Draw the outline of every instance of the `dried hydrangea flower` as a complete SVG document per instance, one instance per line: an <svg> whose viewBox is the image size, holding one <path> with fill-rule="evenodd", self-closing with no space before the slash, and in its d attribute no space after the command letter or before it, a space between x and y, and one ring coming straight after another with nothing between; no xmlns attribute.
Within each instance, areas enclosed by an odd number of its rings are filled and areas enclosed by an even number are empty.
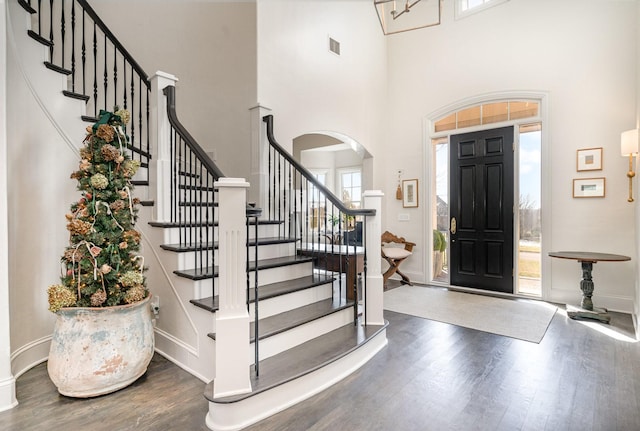
<svg viewBox="0 0 640 431"><path fill-rule="evenodd" d="M86 235L91 231L92 227L90 223L77 219L75 219L67 224L67 228L72 234L77 235Z"/></svg>
<svg viewBox="0 0 640 431"><path fill-rule="evenodd" d="M91 167L92 165L90 161L86 159L82 159L79 166L80 170L84 171L88 171Z"/></svg>
<svg viewBox="0 0 640 431"><path fill-rule="evenodd" d="M105 161L113 161L119 158L120 156L120 151L115 147L109 144L105 144L107 145L103 145L100 151L102 156Z"/></svg>
<svg viewBox="0 0 640 431"><path fill-rule="evenodd" d="M119 109L121 110L117 110L114 114L120 117L122 121L122 124L125 125L129 123L130 119L130 114L128 110L124 109Z"/></svg>
<svg viewBox="0 0 640 431"><path fill-rule="evenodd" d="M140 272L134 271L127 271L119 277L118 281L124 286L131 287L137 285L142 285L143 281L143 276Z"/></svg>
<svg viewBox="0 0 640 431"><path fill-rule="evenodd" d="M57 285L52 285L47 289L49 306L49 310L55 313L60 309L64 307L68 307L76 305L76 295L74 291L60 284L55 284Z"/></svg>
<svg viewBox="0 0 640 431"><path fill-rule="evenodd" d="M124 298L124 301L129 304L137 302L145 298L146 292L142 285L136 285L127 291Z"/></svg>
<svg viewBox="0 0 640 431"><path fill-rule="evenodd" d="M100 306L106 301L107 297L106 293L102 290L99 290L92 294L90 298L90 302L92 306L96 307Z"/></svg>
<svg viewBox="0 0 640 431"><path fill-rule="evenodd" d="M130 160L126 160L122 165L123 170L123 174L128 177L133 177L137 171L140 166L140 162L138 161Z"/></svg>
<svg viewBox="0 0 640 431"><path fill-rule="evenodd" d="M108 187L109 183L109 182L106 176L102 174L98 173L98 174L93 175L90 180L91 185L96 189L101 190L102 190Z"/></svg>
<svg viewBox="0 0 640 431"><path fill-rule="evenodd" d="M124 209L126 206L125 202L122 200L116 200L110 204L110 207L112 211L116 211Z"/></svg>
<svg viewBox="0 0 640 431"><path fill-rule="evenodd" d="M106 142L108 143L113 141L115 134L113 127L105 124L100 124L96 132L96 136L97 136L102 139Z"/></svg>

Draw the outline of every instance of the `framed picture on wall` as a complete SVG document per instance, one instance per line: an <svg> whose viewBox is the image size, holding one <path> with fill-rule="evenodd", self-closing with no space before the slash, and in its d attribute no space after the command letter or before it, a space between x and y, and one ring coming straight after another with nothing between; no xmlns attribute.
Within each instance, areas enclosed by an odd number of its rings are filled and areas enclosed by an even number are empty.
<svg viewBox="0 0 640 431"><path fill-rule="evenodd" d="M403 207L406 208L418 207L418 179L410 179L402 181L403 199Z"/></svg>
<svg viewBox="0 0 640 431"><path fill-rule="evenodd" d="M573 197L576 198L603 197L605 197L605 180L605 177L595 178L573 179Z"/></svg>
<svg viewBox="0 0 640 431"><path fill-rule="evenodd" d="M602 170L602 158L603 148L601 147L599 148L595 148L581 149L577 150L577 171L589 171Z"/></svg>

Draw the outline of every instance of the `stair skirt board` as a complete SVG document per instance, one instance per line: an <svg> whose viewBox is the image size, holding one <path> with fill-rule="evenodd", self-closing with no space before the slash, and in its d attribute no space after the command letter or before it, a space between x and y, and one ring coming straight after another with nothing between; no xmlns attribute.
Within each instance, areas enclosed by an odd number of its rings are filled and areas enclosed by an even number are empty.
<svg viewBox="0 0 640 431"><path fill-rule="evenodd" d="M209 411L206 417L206 426L213 431L226 431L239 430L286 409L317 394L335 384L351 374L365 364L387 345L386 328L382 330L362 345L336 360L307 374L255 395L232 403L209 401ZM209 384L206 388L211 389Z"/></svg>
<svg viewBox="0 0 640 431"><path fill-rule="evenodd" d="M263 360L283 352L346 325L353 322L353 307L348 307L317 319L316 319L285 331L259 340L259 360ZM254 364L255 352L254 343L252 342L250 347L249 364Z"/></svg>

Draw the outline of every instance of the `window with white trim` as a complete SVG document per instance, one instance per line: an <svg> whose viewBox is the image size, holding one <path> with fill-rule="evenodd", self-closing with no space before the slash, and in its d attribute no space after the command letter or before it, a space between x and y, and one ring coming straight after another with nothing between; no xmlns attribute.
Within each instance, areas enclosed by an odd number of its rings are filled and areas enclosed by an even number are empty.
<svg viewBox="0 0 640 431"><path fill-rule="evenodd" d="M361 208L362 182L362 174L360 168L353 168L349 169L339 169L340 187L340 194L339 196L345 205L350 208Z"/></svg>
<svg viewBox="0 0 640 431"><path fill-rule="evenodd" d="M462 18L471 14L482 11L494 6L504 3L509 0L455 0L455 18L457 19Z"/></svg>

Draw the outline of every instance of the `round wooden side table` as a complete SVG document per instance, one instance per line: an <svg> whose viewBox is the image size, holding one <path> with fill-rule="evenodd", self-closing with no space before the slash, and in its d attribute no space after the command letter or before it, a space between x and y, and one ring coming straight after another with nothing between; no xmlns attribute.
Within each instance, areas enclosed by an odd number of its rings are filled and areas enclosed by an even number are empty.
<svg viewBox="0 0 640 431"><path fill-rule="evenodd" d="M591 319L596 319L606 323L610 323L610 316L605 308L596 308L593 304L592 297L595 285L592 280L592 274L593 264L598 262L605 261L611 262L628 261L632 258L628 256L595 252L565 251L549 252L550 257L575 260L581 264L582 272L582 279L580 282L580 288L583 294L581 302L581 307L577 307L567 304L567 313L571 318L576 319L584 318Z"/></svg>

